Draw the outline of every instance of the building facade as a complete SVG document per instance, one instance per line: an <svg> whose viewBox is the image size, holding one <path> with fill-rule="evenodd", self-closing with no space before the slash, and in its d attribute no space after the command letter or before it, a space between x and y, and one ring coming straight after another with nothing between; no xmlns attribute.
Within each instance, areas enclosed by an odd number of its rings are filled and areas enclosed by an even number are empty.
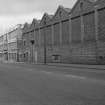
<svg viewBox="0 0 105 105"><path fill-rule="evenodd" d="M23 35L23 45L24 43L23 49L25 49L24 54L24 60L29 62L40 63L67 63L79 63L84 64L82 63L89 64L105 64L105 27L105 17L105 1L103 0L78 0L75 4L72 9L66 8L62 7L64 6L59 6L57 10L54 15L49 15L45 13L40 21L40 22L36 20L33 20L32 24L27 26L27 25L24 26Z"/></svg>
<svg viewBox="0 0 105 105"><path fill-rule="evenodd" d="M100 19L103 17L104 19L104 13L105 1L103 0L95 0L97 1L89 0L78 0L74 6L71 11L70 17L71 25L71 39L72 55L72 59L71 57L73 63L80 63L97 64L105 64L105 56L104 43L103 39L104 41L104 28L103 28L105 25L103 21L105 20Z"/></svg>
<svg viewBox="0 0 105 105"><path fill-rule="evenodd" d="M3 35L1 35L0 38L0 60L1 62L4 58L3 57L3 44L4 46L3 42L4 44L3 39Z"/></svg>
<svg viewBox="0 0 105 105"><path fill-rule="evenodd" d="M22 30L23 34L22 36L23 46L23 62L30 62L30 48L29 43L30 45L29 38L29 24L27 23L26 22L23 28L23 32Z"/></svg>
<svg viewBox="0 0 105 105"><path fill-rule="evenodd" d="M39 24L39 20L33 19L32 23L31 24L25 23L23 30L23 36L22 34L23 44L23 61L28 63L32 62L30 63L36 63L40 61L38 61L39 59L38 58L40 57L40 53L39 55L37 54L41 52L39 51L40 49L40 34L39 27L40 29Z"/></svg>
<svg viewBox="0 0 105 105"><path fill-rule="evenodd" d="M3 35L3 59L4 57L3 61L8 61L8 42L7 37L7 33Z"/></svg>
<svg viewBox="0 0 105 105"><path fill-rule="evenodd" d="M12 28L14 29L12 29L7 33L8 47L8 61L14 62L18 62L21 61L22 51L22 25L16 25L16 26Z"/></svg>

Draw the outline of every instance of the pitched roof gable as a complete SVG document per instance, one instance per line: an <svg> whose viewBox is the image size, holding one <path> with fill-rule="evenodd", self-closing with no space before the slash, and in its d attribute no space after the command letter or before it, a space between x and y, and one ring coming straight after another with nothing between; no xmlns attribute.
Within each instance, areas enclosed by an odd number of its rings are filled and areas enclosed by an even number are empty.
<svg viewBox="0 0 105 105"><path fill-rule="evenodd" d="M34 24L37 24L37 20L35 19L34 18L30 26L31 29L34 29L36 25Z"/></svg>
<svg viewBox="0 0 105 105"><path fill-rule="evenodd" d="M40 22L40 25L43 25L48 23L49 21L50 23L51 18L52 20L53 15L49 15L48 13L44 13L44 14Z"/></svg>
<svg viewBox="0 0 105 105"><path fill-rule="evenodd" d="M32 24L25 23L23 28L23 32L26 32L30 29L30 25Z"/></svg>
<svg viewBox="0 0 105 105"><path fill-rule="evenodd" d="M53 15L53 20L60 20L61 18L68 17L71 11L72 10L68 8L64 8L64 7L60 5L56 11L54 17Z"/></svg>
<svg viewBox="0 0 105 105"><path fill-rule="evenodd" d="M94 10L94 4L97 2L92 2L89 0L77 0L77 1L73 7L71 11L72 16L76 16L74 15L79 14L81 13L81 9L83 11L89 11Z"/></svg>

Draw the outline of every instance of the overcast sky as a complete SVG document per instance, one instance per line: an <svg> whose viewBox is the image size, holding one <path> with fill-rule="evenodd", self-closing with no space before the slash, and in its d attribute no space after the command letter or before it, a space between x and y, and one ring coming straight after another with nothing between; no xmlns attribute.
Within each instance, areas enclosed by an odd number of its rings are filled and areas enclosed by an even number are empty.
<svg viewBox="0 0 105 105"><path fill-rule="evenodd" d="M43 17L44 12L46 12L50 14L54 14L55 13L58 6L59 5L63 5L63 6L68 8L72 8L72 7L76 1L77 0L0 0L0 35L5 33L5 31L6 31L10 28L16 25L17 24L22 24L26 22L31 22L33 18L41 19L42 15Z"/></svg>

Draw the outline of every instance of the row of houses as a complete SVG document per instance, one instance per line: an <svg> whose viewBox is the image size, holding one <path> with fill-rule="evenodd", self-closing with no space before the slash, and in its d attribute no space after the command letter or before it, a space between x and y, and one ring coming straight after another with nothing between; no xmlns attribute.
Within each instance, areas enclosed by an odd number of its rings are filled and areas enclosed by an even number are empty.
<svg viewBox="0 0 105 105"><path fill-rule="evenodd" d="M57 10L54 15L50 15L46 13L43 16L41 20L39 20L33 19L32 23L31 24L25 23L23 28L22 29L22 35L20 43L20 51L17 47L17 60L15 61L18 61L30 63L67 63L96 64L105 64L105 1L103 0L78 0L75 4L72 9L66 8L62 7L64 6L59 6ZM9 54L9 49L8 52Z"/></svg>
<svg viewBox="0 0 105 105"><path fill-rule="evenodd" d="M20 55L21 57L22 51L22 30L23 26L20 24L16 25L16 26L12 28L7 32L3 35L0 36L0 61L5 61L16 62L20 60L21 61L22 61Z"/></svg>

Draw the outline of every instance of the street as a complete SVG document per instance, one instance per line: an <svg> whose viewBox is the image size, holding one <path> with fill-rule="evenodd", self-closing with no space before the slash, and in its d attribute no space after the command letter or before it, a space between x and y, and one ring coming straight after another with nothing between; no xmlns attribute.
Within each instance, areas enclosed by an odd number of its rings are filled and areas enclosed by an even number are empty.
<svg viewBox="0 0 105 105"><path fill-rule="evenodd" d="M105 105L105 71L103 70L98 70L82 69L78 68L60 67L44 65L39 65L19 64L9 64L1 63L0 66L0 105Z"/></svg>

